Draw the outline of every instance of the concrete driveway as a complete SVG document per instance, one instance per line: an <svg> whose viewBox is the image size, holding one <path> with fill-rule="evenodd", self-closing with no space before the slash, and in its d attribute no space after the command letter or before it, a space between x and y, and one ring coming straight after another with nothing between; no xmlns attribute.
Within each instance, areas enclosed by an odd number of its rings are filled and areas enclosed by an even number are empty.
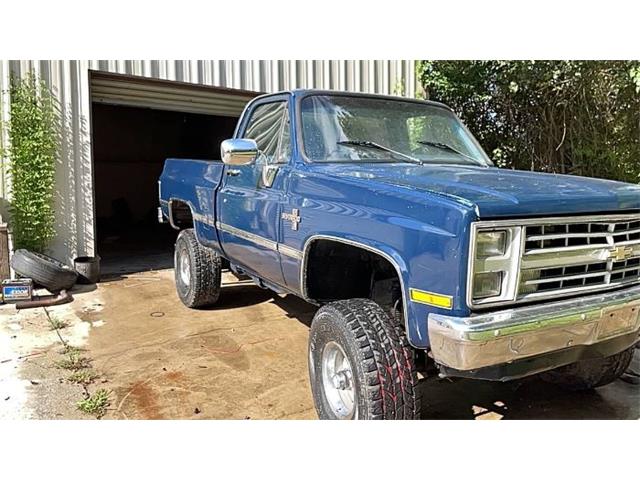
<svg viewBox="0 0 640 480"><path fill-rule="evenodd" d="M107 388L111 391L110 405L105 418L144 419L175 419L198 418L221 419L316 419L309 387L307 369L307 334L315 308L292 296L280 297L247 282L241 282L228 273L224 277L224 288L220 304L208 310L189 310L181 304L175 293L172 269L111 277L99 284L97 290L77 293L73 304L48 310L68 320L69 326L61 331L84 349L101 377L88 389ZM621 380L590 393L570 393L533 379L502 384L465 380L453 381L430 378L421 382L425 419L636 419L640 417L640 387ZM18 405L0 398L0 418L89 418L76 410L75 404L81 392L77 386L69 385L60 370L51 366L59 346L47 328L42 309L16 315L11 306L2 306L0 337L12 336L14 361L5 362L5 371L0 370L0 397L5 386L20 384ZM634 369L640 371L640 360L636 354ZM35 348L37 355L27 356Z"/></svg>

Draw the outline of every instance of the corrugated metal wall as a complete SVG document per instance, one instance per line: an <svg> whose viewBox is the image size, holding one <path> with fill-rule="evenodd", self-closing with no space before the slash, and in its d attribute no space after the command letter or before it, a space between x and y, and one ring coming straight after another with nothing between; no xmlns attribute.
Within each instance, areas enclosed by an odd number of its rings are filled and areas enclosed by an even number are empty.
<svg viewBox="0 0 640 480"><path fill-rule="evenodd" d="M91 61L87 62L90 69L108 72L134 75L162 79L264 92L270 92L300 88L319 88L377 93L402 94L413 97L415 92L414 61L361 61L323 60L283 61L275 60L229 61L159 61L151 60L139 61L120 60L116 61Z"/></svg>
<svg viewBox="0 0 640 480"><path fill-rule="evenodd" d="M5 202L5 195L7 180L5 180L6 174L4 166L5 165L4 158L2 151L7 142L7 132L6 123L1 120L8 118L9 112L9 101L7 93L9 86L9 75L7 62L0 61L0 157L2 160L2 168L0 168L0 200L2 201L2 205L0 205L0 215L5 216L6 209L4 204Z"/></svg>
<svg viewBox="0 0 640 480"><path fill-rule="evenodd" d="M0 120L6 120L10 114L7 95L10 75L21 76L33 72L47 83L58 100L63 121L62 148L56 175L56 237L52 245L52 255L68 261L77 255L94 255L93 185L91 151L91 102L89 80L90 70L139 76L158 79L263 92L270 92L300 88L317 88L415 96L415 61L303 60L299 61L264 60L200 61L119 60L53 61L18 61L0 60ZM8 199L10 195L10 182L4 169L0 169L0 214L6 219ZM6 129L0 129L0 146L7 144Z"/></svg>

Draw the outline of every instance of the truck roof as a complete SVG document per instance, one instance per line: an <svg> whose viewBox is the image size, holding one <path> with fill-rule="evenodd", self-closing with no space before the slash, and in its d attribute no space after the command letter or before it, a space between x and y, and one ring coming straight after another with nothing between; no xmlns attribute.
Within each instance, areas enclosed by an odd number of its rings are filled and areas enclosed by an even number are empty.
<svg viewBox="0 0 640 480"><path fill-rule="evenodd" d="M289 94L296 98L300 98L311 95L334 95L360 97L388 99L395 100L412 102L431 105L441 107L449 110L453 110L445 104L435 101L418 99L396 95L390 95L362 92L354 92L339 90L305 89L293 89L291 90L285 90L266 94L259 96L252 100L252 101L278 95Z"/></svg>

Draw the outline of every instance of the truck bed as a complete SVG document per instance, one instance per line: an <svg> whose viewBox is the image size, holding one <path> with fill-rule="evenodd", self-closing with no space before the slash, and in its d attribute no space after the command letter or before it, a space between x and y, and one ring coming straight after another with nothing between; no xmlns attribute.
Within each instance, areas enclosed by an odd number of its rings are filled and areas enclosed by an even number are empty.
<svg viewBox="0 0 640 480"><path fill-rule="evenodd" d="M191 211L195 231L199 241L203 244L219 251L219 241L215 226L216 218L216 191L221 182L224 166L221 160L184 159L168 158L165 162L163 170L159 180L159 198L162 215L170 222L170 204L177 202L187 205Z"/></svg>

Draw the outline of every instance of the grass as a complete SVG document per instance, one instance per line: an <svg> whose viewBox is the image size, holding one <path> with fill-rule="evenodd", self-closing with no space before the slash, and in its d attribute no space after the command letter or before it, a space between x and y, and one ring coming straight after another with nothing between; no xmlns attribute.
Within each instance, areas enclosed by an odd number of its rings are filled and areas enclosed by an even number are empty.
<svg viewBox="0 0 640 480"><path fill-rule="evenodd" d="M68 322L55 318L49 318L50 326L50 330L58 330L63 329L69 326Z"/></svg>
<svg viewBox="0 0 640 480"><path fill-rule="evenodd" d="M63 355L79 355L84 349L67 344L65 344L63 348L60 350L60 354Z"/></svg>
<svg viewBox="0 0 640 480"><path fill-rule="evenodd" d="M94 415L98 418L100 418L106 414L106 409L110 404L109 400L110 392L105 389L99 389L94 394L90 395L85 399L77 402L77 408L84 413Z"/></svg>
<svg viewBox="0 0 640 480"><path fill-rule="evenodd" d="M77 371L90 368L91 366L91 359L81 356L77 353L70 353L68 357L61 360L55 362L55 365L59 368L67 370Z"/></svg>
<svg viewBox="0 0 640 480"><path fill-rule="evenodd" d="M63 346L60 353L64 358L55 362L56 367L73 372L67 377L67 381L76 384L81 385L84 391L85 398L76 403L77 408L84 413L92 415L99 419L106 414L106 409L110 404L109 400L110 392L104 389L97 390L94 394L90 394L87 388L92 383L100 376L96 371L91 368L91 359L81 355L83 349L68 344L59 331L69 326L68 322L52 317L46 309L44 309L50 324L50 329L56 332Z"/></svg>
<svg viewBox="0 0 640 480"><path fill-rule="evenodd" d="M99 374L95 371L91 369L85 369L76 371L70 375L67 379L69 381L76 384L80 384L86 386L90 384L99 377Z"/></svg>

